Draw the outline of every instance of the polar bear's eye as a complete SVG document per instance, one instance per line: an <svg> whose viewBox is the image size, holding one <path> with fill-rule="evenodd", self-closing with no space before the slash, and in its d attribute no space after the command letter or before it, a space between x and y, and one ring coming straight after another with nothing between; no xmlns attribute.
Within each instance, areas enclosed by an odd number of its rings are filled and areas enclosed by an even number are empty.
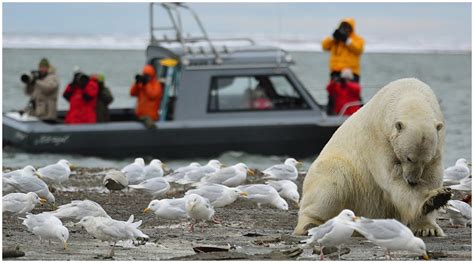
<svg viewBox="0 0 474 263"><path fill-rule="evenodd" d="M408 157L407 156L407 161L411 163L413 162L412 159L411 159Z"/></svg>

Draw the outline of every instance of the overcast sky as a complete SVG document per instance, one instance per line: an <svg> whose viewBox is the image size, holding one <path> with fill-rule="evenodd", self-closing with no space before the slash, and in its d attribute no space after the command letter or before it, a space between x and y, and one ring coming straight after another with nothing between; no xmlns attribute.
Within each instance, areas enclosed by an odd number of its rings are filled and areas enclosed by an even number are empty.
<svg viewBox="0 0 474 263"><path fill-rule="evenodd" d="M360 34L389 39L409 37L428 39L445 38L470 43L471 39L471 3L327 3L191 3L190 5L197 11L210 34L234 34L239 35L252 34L275 35L280 34L285 35L289 34L320 37L331 33L343 17L354 17L357 22L357 30ZM148 3L24 3L3 3L3 33L68 34L105 34L148 35Z"/></svg>

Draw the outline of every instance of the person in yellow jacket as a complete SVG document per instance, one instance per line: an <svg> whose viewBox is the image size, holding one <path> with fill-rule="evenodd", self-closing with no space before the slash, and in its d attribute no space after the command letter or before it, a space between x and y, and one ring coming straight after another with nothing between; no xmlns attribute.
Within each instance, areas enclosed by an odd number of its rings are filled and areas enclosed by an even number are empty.
<svg viewBox="0 0 474 263"><path fill-rule="evenodd" d="M355 20L351 18L342 20L338 28L334 31L333 35L325 38L322 42L322 49L330 52L329 64L331 80L340 77L340 74L343 69L348 68L352 70L354 77L353 81L359 82L360 74L360 57L364 50L364 39L355 33Z"/></svg>

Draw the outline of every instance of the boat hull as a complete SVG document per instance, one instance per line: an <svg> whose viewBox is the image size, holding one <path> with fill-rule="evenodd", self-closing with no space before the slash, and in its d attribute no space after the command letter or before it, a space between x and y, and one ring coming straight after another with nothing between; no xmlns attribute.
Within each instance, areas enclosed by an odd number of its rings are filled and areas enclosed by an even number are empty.
<svg viewBox="0 0 474 263"><path fill-rule="evenodd" d="M242 124L236 123L187 123L157 124L155 129L147 129L139 122L128 122L88 125L67 125L61 124L51 125L40 122L32 122L26 123L4 116L3 127L3 139L4 145L9 145L27 152L67 153L109 157L120 157L142 155L148 155L166 158L210 157L217 156L226 151L241 151L249 153L268 155L289 155L297 157L313 156L320 152L340 124L320 125L303 121L284 123L267 123L263 122Z"/></svg>

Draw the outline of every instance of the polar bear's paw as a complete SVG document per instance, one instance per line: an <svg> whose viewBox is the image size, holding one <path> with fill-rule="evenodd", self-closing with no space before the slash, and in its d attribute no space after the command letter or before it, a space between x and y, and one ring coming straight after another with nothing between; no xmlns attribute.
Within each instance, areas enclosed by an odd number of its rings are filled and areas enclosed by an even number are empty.
<svg viewBox="0 0 474 263"><path fill-rule="evenodd" d="M447 203L451 198L452 194L451 193L450 188L441 188L439 189L434 191L434 192L431 197L427 200L423 206L422 211L424 215L426 215L434 210L436 210L447 204Z"/></svg>
<svg viewBox="0 0 474 263"><path fill-rule="evenodd" d="M416 225L413 229L413 232L415 236L425 237L428 236L446 236L444 233L444 232L436 223L432 224L430 223L426 223L428 224L417 226Z"/></svg>

